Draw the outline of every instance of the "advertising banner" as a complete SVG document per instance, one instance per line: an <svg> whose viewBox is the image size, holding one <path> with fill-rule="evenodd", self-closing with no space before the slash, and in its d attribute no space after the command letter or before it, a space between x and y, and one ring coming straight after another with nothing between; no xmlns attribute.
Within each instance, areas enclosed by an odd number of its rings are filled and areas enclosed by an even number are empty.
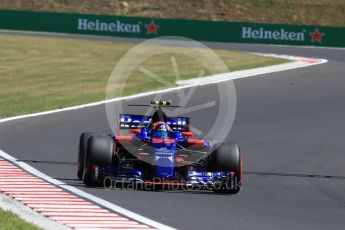
<svg viewBox="0 0 345 230"><path fill-rule="evenodd" d="M250 23L234 22L193 20L171 19L155 19L139 17L127 17L63 13L30 12L22 11L0 10L0 29L12 30L48 32L75 34L100 35L122 37L151 38L159 36L181 36L201 41L224 42L247 43L314 46L345 47L345 27L339 27L309 26Z"/></svg>

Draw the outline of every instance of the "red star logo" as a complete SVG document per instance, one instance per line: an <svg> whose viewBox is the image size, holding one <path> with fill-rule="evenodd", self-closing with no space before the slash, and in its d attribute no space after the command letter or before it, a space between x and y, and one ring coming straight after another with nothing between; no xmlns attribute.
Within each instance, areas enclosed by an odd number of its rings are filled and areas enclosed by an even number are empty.
<svg viewBox="0 0 345 230"><path fill-rule="evenodd" d="M155 24L153 20L152 19L150 23L145 25L145 26L147 30L147 34L157 34L157 30L160 26Z"/></svg>
<svg viewBox="0 0 345 230"><path fill-rule="evenodd" d="M325 34L326 33L321 33L317 27L314 32L311 32L309 33L311 37L311 42L317 42L321 43L322 42L322 38Z"/></svg>

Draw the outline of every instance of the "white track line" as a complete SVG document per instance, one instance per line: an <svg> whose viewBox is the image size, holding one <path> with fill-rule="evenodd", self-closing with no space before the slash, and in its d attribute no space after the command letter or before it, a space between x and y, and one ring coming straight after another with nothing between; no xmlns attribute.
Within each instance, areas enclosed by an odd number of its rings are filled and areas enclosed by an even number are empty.
<svg viewBox="0 0 345 230"><path fill-rule="evenodd" d="M216 83L237 79L250 77L282 71L289 70L311 66L325 63L329 62L325 59L320 59L300 57L291 56L285 55L267 54L257 53L253 53L253 54L262 56L278 58L282 58L291 60L294 62L271 66L245 70L237 71L206 77L189 79L175 82L178 85L203 85L207 84Z"/></svg>

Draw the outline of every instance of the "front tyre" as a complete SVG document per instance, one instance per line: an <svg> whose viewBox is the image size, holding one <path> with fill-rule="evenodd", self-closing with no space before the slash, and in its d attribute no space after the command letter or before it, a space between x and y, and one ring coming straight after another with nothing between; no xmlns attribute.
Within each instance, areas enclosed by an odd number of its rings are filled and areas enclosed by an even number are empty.
<svg viewBox="0 0 345 230"><path fill-rule="evenodd" d="M87 150L87 146L88 140L91 136L93 136L97 135L97 133L89 132L85 132L80 135L78 153L78 161L77 178L78 176L79 180L82 180L84 172L84 166L85 154Z"/></svg>
<svg viewBox="0 0 345 230"><path fill-rule="evenodd" d="M112 164L114 151L114 143L113 139L109 136L92 136L88 139L87 146L87 150L85 155L84 166L84 171L82 179L85 185L90 186L94 186L98 184L97 179L95 173L95 166L109 166Z"/></svg>
<svg viewBox="0 0 345 230"><path fill-rule="evenodd" d="M209 171L215 172L214 179L215 185L213 191L217 193L222 193L235 194L239 192L241 188L242 174L242 157L238 145L230 142L226 142L215 146L215 150L211 153L209 161Z"/></svg>

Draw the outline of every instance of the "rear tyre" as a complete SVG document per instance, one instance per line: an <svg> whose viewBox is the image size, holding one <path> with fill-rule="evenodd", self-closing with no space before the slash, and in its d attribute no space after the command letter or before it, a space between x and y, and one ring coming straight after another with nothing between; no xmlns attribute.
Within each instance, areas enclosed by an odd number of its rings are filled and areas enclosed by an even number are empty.
<svg viewBox="0 0 345 230"><path fill-rule="evenodd" d="M77 175L80 181L81 179L82 181L84 170L84 164L85 154L87 149L87 145L88 139L92 136L97 135L97 133L91 132L85 132L80 135L78 153L78 164Z"/></svg>
<svg viewBox="0 0 345 230"><path fill-rule="evenodd" d="M114 142L111 136L90 136L87 142L87 150L85 155L84 166L84 170L82 179L84 184L88 186L93 186L98 185L97 177L95 169L95 166L107 166L111 165L113 160L114 146Z"/></svg>
<svg viewBox="0 0 345 230"><path fill-rule="evenodd" d="M220 185L213 187L213 191L217 193L224 193L235 194L239 192L241 188L242 172L242 166L240 150L237 144L229 142L226 142L216 146L215 145L215 149L212 153L209 160L209 171L214 172L220 172L229 175L227 179Z"/></svg>

